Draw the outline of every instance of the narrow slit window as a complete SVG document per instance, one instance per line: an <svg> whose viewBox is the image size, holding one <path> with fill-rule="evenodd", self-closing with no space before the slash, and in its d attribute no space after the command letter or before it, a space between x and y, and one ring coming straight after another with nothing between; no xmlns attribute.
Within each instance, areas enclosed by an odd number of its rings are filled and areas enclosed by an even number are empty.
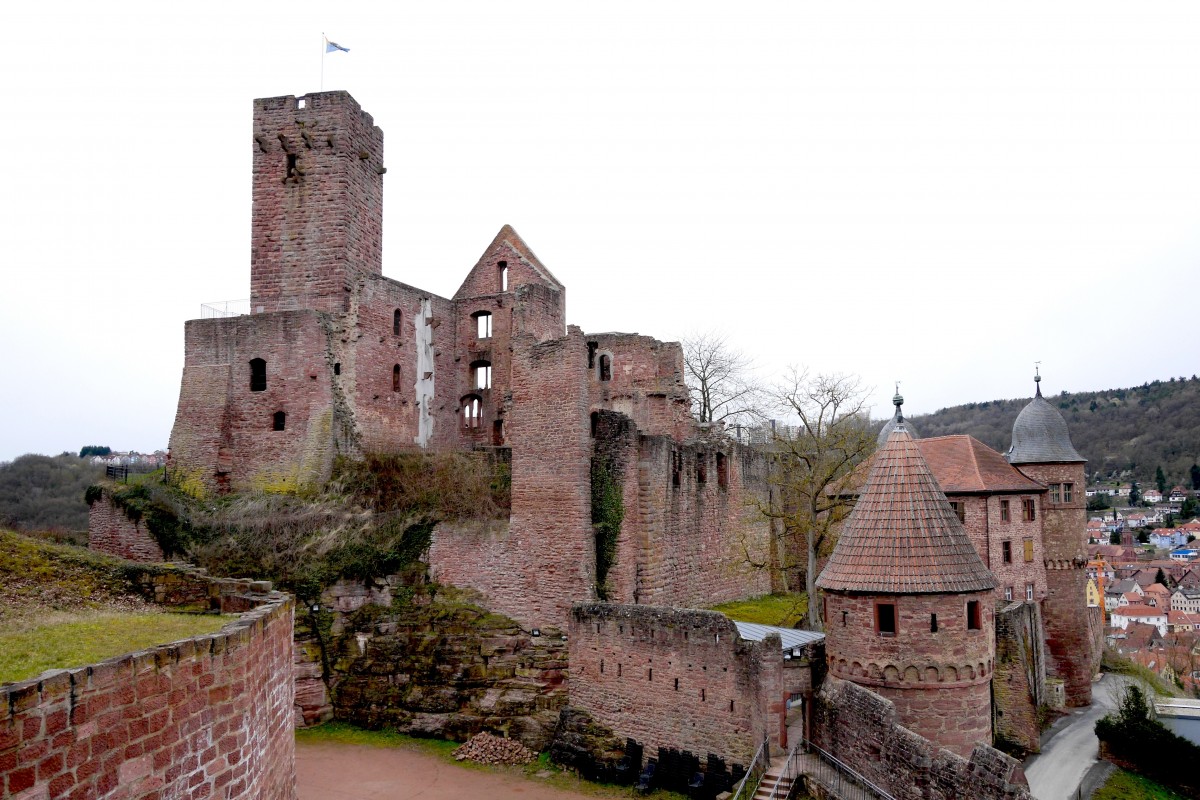
<svg viewBox="0 0 1200 800"><path fill-rule="evenodd" d="M611 357L605 353L599 356L599 381L611 381Z"/></svg>
<svg viewBox="0 0 1200 800"><path fill-rule="evenodd" d="M402 311L399 309L395 309L393 316L393 335L400 336L402 329Z"/></svg>
<svg viewBox="0 0 1200 800"><path fill-rule="evenodd" d="M938 622L936 613L930 615L930 630L932 634L938 632Z"/></svg>
<svg viewBox="0 0 1200 800"><path fill-rule="evenodd" d="M702 452L697 458L697 483L707 483L707 460Z"/></svg>
<svg viewBox="0 0 1200 800"><path fill-rule="evenodd" d="M506 261L498 261L499 281L499 287L501 292L505 292L508 291L508 266Z"/></svg>
<svg viewBox="0 0 1200 800"><path fill-rule="evenodd" d="M1002 558L1004 563L1012 563L1012 549L1010 541L1002 541Z"/></svg>
<svg viewBox="0 0 1200 800"><path fill-rule="evenodd" d="M254 392L265 391L267 386L266 367L266 361L260 358L256 358L249 361L250 371L250 391Z"/></svg>
<svg viewBox="0 0 1200 800"><path fill-rule="evenodd" d="M473 388L478 389L488 389L491 387L492 367L491 362L484 360L480 360L471 363L471 367L473 378Z"/></svg>
<svg viewBox="0 0 1200 800"><path fill-rule="evenodd" d="M396 364L393 368L392 373L392 392L398 392L401 390L401 372L400 365Z"/></svg>
<svg viewBox="0 0 1200 800"><path fill-rule="evenodd" d="M298 154L288 153L287 156L287 162L285 180L294 179L298 177Z"/></svg>
<svg viewBox="0 0 1200 800"><path fill-rule="evenodd" d="M1010 522L1010 505L1009 500L1000 500L1000 517L1002 522Z"/></svg>
<svg viewBox="0 0 1200 800"><path fill-rule="evenodd" d="M593 411L590 415L590 434L591 438L595 438L597 434L599 416L597 412Z"/></svg>
<svg viewBox="0 0 1200 800"><path fill-rule="evenodd" d="M341 366L340 362L335 362L333 366L333 371L335 376L341 375Z"/></svg>
<svg viewBox="0 0 1200 800"><path fill-rule="evenodd" d="M719 488L724 489L728 487L728 472L727 457L722 453L717 453L716 458L717 476Z"/></svg>
<svg viewBox="0 0 1200 800"><path fill-rule="evenodd" d="M596 352L598 348L598 343L593 341L587 342L588 358L587 366L589 370L594 369Z"/></svg>
<svg viewBox="0 0 1200 800"><path fill-rule="evenodd" d="M278 411L273 414L273 418L272 431L285 431L286 415L284 411Z"/></svg>

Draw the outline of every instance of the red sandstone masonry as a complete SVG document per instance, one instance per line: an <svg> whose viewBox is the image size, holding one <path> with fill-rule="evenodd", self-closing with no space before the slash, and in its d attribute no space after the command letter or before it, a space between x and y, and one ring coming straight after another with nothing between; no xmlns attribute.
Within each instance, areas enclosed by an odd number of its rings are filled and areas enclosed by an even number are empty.
<svg viewBox="0 0 1200 800"><path fill-rule="evenodd" d="M572 675L569 685L569 705L584 710L619 737L631 737L652 752L661 747L715 754L732 763L747 764L765 737L780 745L784 697L782 648L776 636L759 643L741 640L733 623L720 613L639 605L587 604L573 607L568 642Z"/></svg>
<svg viewBox="0 0 1200 800"><path fill-rule="evenodd" d="M106 496L96 500L89 509L88 546L91 550L138 562L164 562L164 555L156 540L142 523L131 521L122 510L114 506L111 500Z"/></svg>
<svg viewBox="0 0 1200 800"><path fill-rule="evenodd" d="M1004 737L1032 753L1040 750L1040 727L1038 719L1038 706L1045 702L1045 661L1043 651L1044 636L1038 604L1034 603L1014 602L996 611L996 667L992 682L993 708L993 724L997 737Z"/></svg>
<svg viewBox="0 0 1200 800"><path fill-rule="evenodd" d="M820 747L846 763L899 800L927 800L931 798L970 798L974 800L1032 800L1020 762L984 744L977 744L967 758L943 749L901 725L895 704L873 692L850 682L828 677L818 693L814 705L813 740Z"/></svg>
<svg viewBox="0 0 1200 800"><path fill-rule="evenodd" d="M288 596L269 591L269 584L208 579L192 573L148 574L144 580L158 596L210 596L226 611L251 609L217 633L153 648L77 669L51 671L33 679L0 687L0 795L7 798L89 798L93 800L153 800L182 797L258 800L295 800L295 777L292 696L292 601Z"/></svg>

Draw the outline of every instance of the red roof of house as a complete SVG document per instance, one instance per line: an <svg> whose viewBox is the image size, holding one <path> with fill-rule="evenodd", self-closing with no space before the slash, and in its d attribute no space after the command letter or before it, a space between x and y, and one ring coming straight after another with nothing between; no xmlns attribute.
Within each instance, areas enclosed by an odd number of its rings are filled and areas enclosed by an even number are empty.
<svg viewBox="0 0 1200 800"><path fill-rule="evenodd" d="M997 583L982 561L915 442L902 422L891 434L883 448L875 454L874 463L835 548L816 584L822 589L893 594L926 593L963 593L993 590Z"/></svg>
<svg viewBox="0 0 1200 800"><path fill-rule="evenodd" d="M1038 492L1043 491L1045 487L1022 474L1005 460L1001 454L969 435L951 435L916 440L916 443L943 491L948 494L976 492Z"/></svg>
<svg viewBox="0 0 1200 800"><path fill-rule="evenodd" d="M1156 617L1165 617L1166 615L1163 610L1145 605L1130 605L1123 607L1119 607L1112 612L1113 616L1134 617L1136 616L1141 617L1149 616Z"/></svg>

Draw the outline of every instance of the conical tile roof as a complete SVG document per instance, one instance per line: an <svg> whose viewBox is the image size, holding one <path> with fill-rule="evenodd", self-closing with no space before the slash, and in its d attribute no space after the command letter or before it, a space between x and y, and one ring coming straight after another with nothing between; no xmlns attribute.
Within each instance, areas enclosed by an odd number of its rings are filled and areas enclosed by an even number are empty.
<svg viewBox="0 0 1200 800"><path fill-rule="evenodd" d="M903 421L895 427L882 450L876 453L874 464L831 557L817 581L817 587L828 590L894 594L975 592L995 589L995 578L983 563Z"/></svg>

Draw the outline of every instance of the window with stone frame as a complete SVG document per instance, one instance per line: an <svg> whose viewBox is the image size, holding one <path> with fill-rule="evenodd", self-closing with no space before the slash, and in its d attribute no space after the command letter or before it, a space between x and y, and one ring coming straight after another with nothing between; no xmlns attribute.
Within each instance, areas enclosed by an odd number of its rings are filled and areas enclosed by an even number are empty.
<svg viewBox="0 0 1200 800"><path fill-rule="evenodd" d="M1010 513L1010 501L1006 499L1000 499L1000 518L1002 522L1009 522L1011 518Z"/></svg>
<svg viewBox="0 0 1200 800"><path fill-rule="evenodd" d="M1052 504L1058 504L1062 502L1061 495L1061 484L1057 483L1051 483L1049 486L1049 499Z"/></svg>
<svg viewBox="0 0 1200 800"><path fill-rule="evenodd" d="M961 522L965 523L965 501L950 501L950 504L959 520Z"/></svg>
<svg viewBox="0 0 1200 800"><path fill-rule="evenodd" d="M1012 563L1012 552L1011 541L1006 540L1002 542L1002 557L1004 563Z"/></svg>
<svg viewBox="0 0 1200 800"><path fill-rule="evenodd" d="M1034 584L1030 583L1027 583L1026 586L1025 598L1028 602L1034 600L1034 592L1035 594Z"/></svg>
<svg viewBox="0 0 1200 800"><path fill-rule="evenodd" d="M1073 483L1062 483L1062 503L1069 503L1073 502Z"/></svg>
<svg viewBox="0 0 1200 800"><path fill-rule="evenodd" d="M1004 599L1007 601L1011 601L1014 595L1013 586L1006 586L1004 590Z"/></svg>
<svg viewBox="0 0 1200 800"><path fill-rule="evenodd" d="M982 630L982 616L980 602L973 600L967 602L966 606L967 618L967 630Z"/></svg>
<svg viewBox="0 0 1200 800"><path fill-rule="evenodd" d="M1034 498L1022 498L1022 520L1028 522L1036 520L1036 506Z"/></svg>
<svg viewBox="0 0 1200 800"><path fill-rule="evenodd" d="M880 602L875 605L876 617L876 630L879 635L885 637L891 637L896 635L897 630L896 607L894 603L888 603Z"/></svg>

